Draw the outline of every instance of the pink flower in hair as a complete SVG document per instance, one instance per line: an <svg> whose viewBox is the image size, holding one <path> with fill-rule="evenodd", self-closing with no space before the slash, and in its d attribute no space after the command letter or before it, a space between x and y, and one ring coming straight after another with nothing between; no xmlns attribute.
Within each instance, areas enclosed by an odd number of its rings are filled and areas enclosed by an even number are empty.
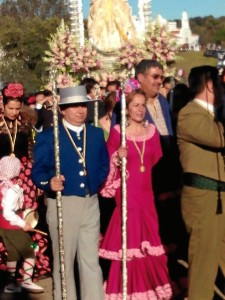
<svg viewBox="0 0 225 300"><path fill-rule="evenodd" d="M125 85L124 90L126 95L139 88L139 83L136 79L132 78L130 79L126 82L125 81Z"/></svg>
<svg viewBox="0 0 225 300"><path fill-rule="evenodd" d="M14 99L22 97L24 92L23 89L23 88L22 84L18 83L9 83L7 87L4 91L5 96L8 97L14 98Z"/></svg>

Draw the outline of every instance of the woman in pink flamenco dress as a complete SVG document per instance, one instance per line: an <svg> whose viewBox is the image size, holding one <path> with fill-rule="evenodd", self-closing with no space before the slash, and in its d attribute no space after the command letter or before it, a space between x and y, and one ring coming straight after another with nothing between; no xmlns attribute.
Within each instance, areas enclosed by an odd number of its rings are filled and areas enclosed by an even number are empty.
<svg viewBox="0 0 225 300"><path fill-rule="evenodd" d="M120 128L117 124L111 131L107 144L110 157L110 172L101 193L105 197L115 197L116 206L106 233L100 246L99 252L101 257L105 259L111 260L111 265L108 278L105 284L105 299L110 300L117 300L122 299L122 248L121 194L120 161L122 157L127 157L127 261L128 282L127 287L129 300L145 300L172 299L172 292L168 277L167 260L159 235L158 220L157 214L154 203L151 175L152 168L160 158L162 154L160 145L159 136L154 125L150 124L143 126L146 109L146 95L138 89L127 96L127 103L128 125L126 129L126 137L127 145L126 149L120 147Z"/></svg>

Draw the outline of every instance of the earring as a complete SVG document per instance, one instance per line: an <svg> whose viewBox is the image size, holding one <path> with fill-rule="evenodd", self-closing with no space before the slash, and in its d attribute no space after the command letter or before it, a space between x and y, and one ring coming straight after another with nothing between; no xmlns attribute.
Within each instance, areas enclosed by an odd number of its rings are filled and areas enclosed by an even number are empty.
<svg viewBox="0 0 225 300"><path fill-rule="evenodd" d="M147 128L148 126L149 121L148 120L144 120L143 123L144 128Z"/></svg>

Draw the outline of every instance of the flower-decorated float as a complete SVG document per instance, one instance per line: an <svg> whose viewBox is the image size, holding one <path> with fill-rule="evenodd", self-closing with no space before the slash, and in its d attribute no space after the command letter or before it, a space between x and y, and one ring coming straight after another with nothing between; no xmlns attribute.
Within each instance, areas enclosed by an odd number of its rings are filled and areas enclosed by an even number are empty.
<svg viewBox="0 0 225 300"><path fill-rule="evenodd" d="M49 71L55 69L57 72L57 86L68 86L76 84L85 77L93 77L104 87L108 81L117 80L123 81L129 77L132 77L134 68L138 62L144 58L158 60L164 66L165 76L174 76L177 72L175 67L175 63L178 58L178 46L166 26L161 26L159 22L150 23L148 19L146 21L144 34L140 35L137 31L131 14L131 10L127 1L97 0L91 0L88 22L88 29L86 39L80 36L84 30L80 30L76 35L71 28L73 24L76 28L81 26L79 12L83 11L76 3L77 13L73 12L72 22L69 27L62 21L56 33L49 38L49 48L44 59L49 64ZM80 1L73 0L71 3Z"/></svg>

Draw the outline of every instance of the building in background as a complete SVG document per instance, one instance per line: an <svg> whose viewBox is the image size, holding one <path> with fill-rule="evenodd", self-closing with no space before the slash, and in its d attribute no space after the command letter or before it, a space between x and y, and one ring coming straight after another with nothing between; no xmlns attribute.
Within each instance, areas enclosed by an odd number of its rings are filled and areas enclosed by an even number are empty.
<svg viewBox="0 0 225 300"><path fill-rule="evenodd" d="M152 0L139 0L138 5L138 10L139 14L138 17L134 17L135 22L136 26L141 38L143 39L148 28L150 24L158 24L162 26L167 26L168 30L172 33L172 35L179 46L180 46L181 50L192 50L199 51L200 49L199 39L199 35L192 33L190 27L188 15L186 11L182 12L181 22L181 26L179 29L176 21L168 21L159 14L154 21L151 17L152 13L151 8L151 4Z"/></svg>
<svg viewBox="0 0 225 300"><path fill-rule="evenodd" d="M65 0L65 4L68 5L69 12L70 16L71 24L71 31L75 37L77 37L80 46L83 46L84 44L84 25L83 21L84 21L83 13L82 0Z"/></svg>
<svg viewBox="0 0 225 300"><path fill-rule="evenodd" d="M153 0L139 0L138 3L138 14L139 26L141 32L143 33L147 32L148 29L150 25L151 21L151 1Z"/></svg>

